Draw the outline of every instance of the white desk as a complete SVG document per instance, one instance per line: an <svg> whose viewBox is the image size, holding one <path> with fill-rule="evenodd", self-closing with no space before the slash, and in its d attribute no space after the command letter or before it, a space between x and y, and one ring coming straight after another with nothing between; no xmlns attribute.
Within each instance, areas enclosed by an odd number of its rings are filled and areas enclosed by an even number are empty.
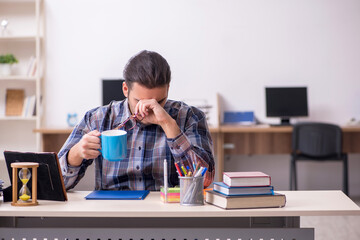
<svg viewBox="0 0 360 240"><path fill-rule="evenodd" d="M277 239L296 236L296 239L314 239L313 229L300 229L300 216L331 216L360 215L360 208L340 191L283 191L287 198L287 202L285 208L249 209L226 210L207 204L203 206L190 207L177 204L163 204L160 200L159 192L151 192L145 200L120 201L112 200L85 200L84 197L90 192L78 192L68 193L69 202L39 201L39 205L32 207L15 207L7 203L0 203L0 236L6 239L28 237L42 239L37 233L47 234L46 239L56 238L61 239L58 235L63 235L68 239L98 239L101 233L101 239L177 239L237 239L260 239L267 235Z"/></svg>

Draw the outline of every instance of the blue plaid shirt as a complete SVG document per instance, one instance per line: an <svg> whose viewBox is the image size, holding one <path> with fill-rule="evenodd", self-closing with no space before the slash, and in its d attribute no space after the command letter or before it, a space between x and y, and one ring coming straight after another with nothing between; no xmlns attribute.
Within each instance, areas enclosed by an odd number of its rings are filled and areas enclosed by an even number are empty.
<svg viewBox="0 0 360 240"><path fill-rule="evenodd" d="M59 153L59 159L66 189L70 189L74 187L85 174L87 167L94 162L95 166L95 189L142 190L159 190L163 184L163 163L164 159L168 159L168 176L169 186L174 186L179 184L178 175L173 162L180 162L186 165L195 160L208 169L205 175L204 186L210 185L214 178L215 171L214 167L213 146L211 137L208 128L205 114L195 107L191 107L182 102L170 100L167 100L164 108L172 118L176 120L181 132L176 138L172 139L167 138L161 127L157 125L145 125L140 122L130 121L126 123L125 130L130 129L134 124L138 125L131 130L127 132L127 158L120 161L112 162L106 160L100 155L95 159L83 160L81 165L77 167L70 166L67 160L67 156L69 151L75 144L79 142L83 135L93 130L103 131L113 129L119 125L131 115L127 100L111 102L109 105L98 107L87 112L82 120L74 129L62 148Z"/></svg>

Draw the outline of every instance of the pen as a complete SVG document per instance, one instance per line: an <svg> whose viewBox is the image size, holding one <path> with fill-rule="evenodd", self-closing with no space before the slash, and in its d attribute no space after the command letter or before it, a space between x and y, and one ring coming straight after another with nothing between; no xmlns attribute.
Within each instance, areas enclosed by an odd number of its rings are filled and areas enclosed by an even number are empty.
<svg viewBox="0 0 360 240"><path fill-rule="evenodd" d="M179 176L183 176L183 175L179 166L178 163L175 163L175 166L179 175Z"/></svg>
<svg viewBox="0 0 360 240"><path fill-rule="evenodd" d="M185 177L187 174L187 172L184 166L181 166L182 171L183 171Z"/></svg>
<svg viewBox="0 0 360 240"><path fill-rule="evenodd" d="M167 203L167 198L168 182L167 166L167 161L168 160L164 159L164 187L165 199L165 203Z"/></svg>
<svg viewBox="0 0 360 240"><path fill-rule="evenodd" d="M204 168L202 167L200 167L200 168L196 173L194 177L199 177L201 175Z"/></svg>
<svg viewBox="0 0 360 240"><path fill-rule="evenodd" d="M202 172L201 175L204 176L205 172L206 174L207 168L205 167Z"/></svg>

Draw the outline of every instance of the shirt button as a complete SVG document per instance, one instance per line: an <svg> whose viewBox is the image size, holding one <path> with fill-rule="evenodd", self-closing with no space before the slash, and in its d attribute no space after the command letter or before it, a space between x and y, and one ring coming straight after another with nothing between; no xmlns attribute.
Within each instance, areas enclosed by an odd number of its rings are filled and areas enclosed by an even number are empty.
<svg viewBox="0 0 360 240"><path fill-rule="evenodd" d="M141 150L141 146L139 146L139 152Z"/></svg>
<svg viewBox="0 0 360 240"><path fill-rule="evenodd" d="M139 182L143 181L142 180L142 178L139 178Z"/></svg>
<svg viewBox="0 0 360 240"><path fill-rule="evenodd" d="M136 168L138 171L140 169L139 165L137 165Z"/></svg>

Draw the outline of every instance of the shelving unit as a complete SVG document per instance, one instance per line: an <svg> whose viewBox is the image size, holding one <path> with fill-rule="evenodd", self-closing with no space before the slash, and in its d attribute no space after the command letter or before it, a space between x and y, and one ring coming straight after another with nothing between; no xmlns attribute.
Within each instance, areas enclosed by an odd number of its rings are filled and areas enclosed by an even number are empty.
<svg viewBox="0 0 360 240"><path fill-rule="evenodd" d="M5 19L9 22L5 31L0 27L0 54L13 54L18 59L19 63L13 66L13 73L9 76L0 76L0 160L4 159L3 150L26 151L40 151L41 147L41 137L39 133L34 133L33 130L41 127L42 114L41 96L42 98L42 89L44 78L44 67L45 63L44 58L44 9L42 0L0 0L0 22ZM35 95L36 109L35 115L30 117L18 116L5 116L6 104L6 89L23 89L25 93L25 97ZM36 66L36 71L34 75L28 76L28 70L31 56L35 58Z"/></svg>

